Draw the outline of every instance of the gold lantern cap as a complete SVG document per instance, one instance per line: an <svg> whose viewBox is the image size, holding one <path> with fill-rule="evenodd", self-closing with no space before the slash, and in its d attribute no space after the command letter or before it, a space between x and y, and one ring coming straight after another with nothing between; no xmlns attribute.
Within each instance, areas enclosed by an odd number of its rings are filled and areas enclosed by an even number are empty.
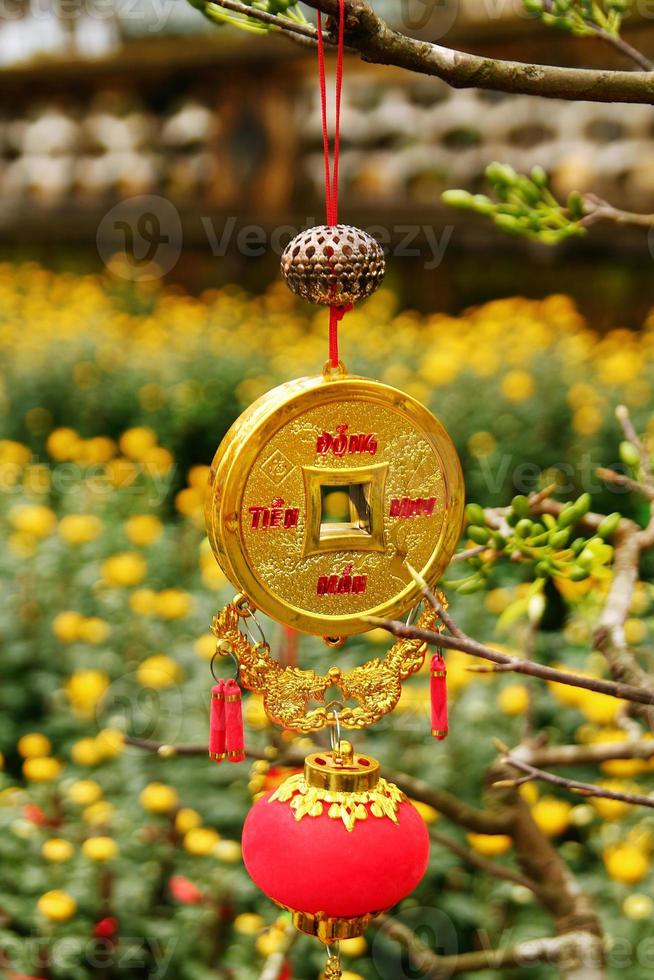
<svg viewBox="0 0 654 980"><path fill-rule="evenodd" d="M372 757L355 752L351 743L346 740L340 740L336 748L330 751L313 753L305 759L304 778L308 786L332 792L347 793L359 793L369 791L376 787L380 778L380 763Z"/></svg>

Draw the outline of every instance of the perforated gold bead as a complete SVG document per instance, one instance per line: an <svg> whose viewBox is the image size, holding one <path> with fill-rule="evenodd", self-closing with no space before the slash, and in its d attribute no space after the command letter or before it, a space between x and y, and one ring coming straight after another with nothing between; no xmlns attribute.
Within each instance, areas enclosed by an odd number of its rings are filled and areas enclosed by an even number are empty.
<svg viewBox="0 0 654 980"><path fill-rule="evenodd" d="M318 226L300 233L286 247L281 260L281 272L289 288L296 294L310 302L322 305L347 306L371 295L382 282L385 269L385 261L382 248L374 238L362 230L351 226L339 224L334 226Z"/></svg>

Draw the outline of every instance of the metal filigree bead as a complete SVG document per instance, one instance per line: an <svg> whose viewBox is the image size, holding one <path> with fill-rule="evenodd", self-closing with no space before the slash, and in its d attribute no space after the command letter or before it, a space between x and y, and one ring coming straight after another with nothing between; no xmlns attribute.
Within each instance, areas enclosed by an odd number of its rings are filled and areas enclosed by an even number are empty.
<svg viewBox="0 0 654 980"><path fill-rule="evenodd" d="M286 247L281 260L282 275L293 292L312 303L324 305L344 306L352 304L371 295L381 283L385 269L385 261L382 248L374 238L365 232L352 226L339 224L334 226L318 226L300 233Z"/></svg>

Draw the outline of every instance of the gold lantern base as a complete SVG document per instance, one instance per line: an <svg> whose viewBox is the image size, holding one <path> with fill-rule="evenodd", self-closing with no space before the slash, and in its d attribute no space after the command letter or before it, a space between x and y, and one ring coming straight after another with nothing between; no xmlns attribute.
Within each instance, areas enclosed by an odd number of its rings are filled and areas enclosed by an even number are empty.
<svg viewBox="0 0 654 980"><path fill-rule="evenodd" d="M302 933L318 938L325 945L330 946L339 941L358 937L363 935L373 920L380 914L382 910L351 918L332 918L323 913L310 913L300 912L288 909L291 913L294 926Z"/></svg>

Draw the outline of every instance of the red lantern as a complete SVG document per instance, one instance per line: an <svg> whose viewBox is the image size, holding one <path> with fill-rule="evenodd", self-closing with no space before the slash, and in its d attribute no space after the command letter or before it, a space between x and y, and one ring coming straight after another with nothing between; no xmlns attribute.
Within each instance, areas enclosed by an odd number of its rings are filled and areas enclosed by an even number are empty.
<svg viewBox="0 0 654 980"><path fill-rule="evenodd" d="M397 786L380 778L378 760L354 752L349 742L341 741L335 751L309 755L303 773L287 778L275 792L264 795L250 811L243 830L243 857L248 871L257 885L274 901L292 912L296 927L328 943L362 934L372 918L404 898L419 883L427 866L430 840L422 817Z"/></svg>

